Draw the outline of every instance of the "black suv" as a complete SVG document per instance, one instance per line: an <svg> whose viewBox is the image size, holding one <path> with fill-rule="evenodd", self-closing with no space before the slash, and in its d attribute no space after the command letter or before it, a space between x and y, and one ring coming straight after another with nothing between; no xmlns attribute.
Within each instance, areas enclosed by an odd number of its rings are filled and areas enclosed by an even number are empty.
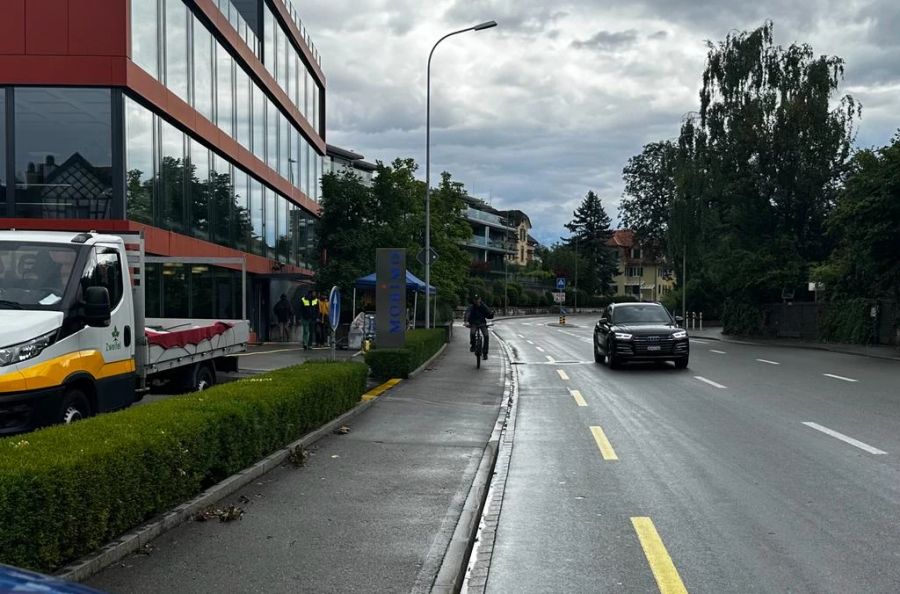
<svg viewBox="0 0 900 594"><path fill-rule="evenodd" d="M601 363L606 360L611 368L616 368L624 361L647 361L672 360L678 369L687 368L689 359L689 339L686 331L676 323L682 321L680 317L673 318L665 307L657 303L619 303L609 305L604 311L601 318L595 326L593 346L595 361Z"/></svg>

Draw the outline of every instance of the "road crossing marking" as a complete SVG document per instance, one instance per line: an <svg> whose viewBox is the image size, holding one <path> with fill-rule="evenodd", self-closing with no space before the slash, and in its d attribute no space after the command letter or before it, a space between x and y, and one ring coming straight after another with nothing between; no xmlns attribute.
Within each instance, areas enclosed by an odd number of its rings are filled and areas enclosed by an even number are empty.
<svg viewBox="0 0 900 594"><path fill-rule="evenodd" d="M717 354L726 354L726 352L719 350L714 349L710 349L710 352Z"/></svg>
<svg viewBox="0 0 900 594"><path fill-rule="evenodd" d="M556 363L556 360L552 357L548 355L546 357L549 363Z"/></svg>
<svg viewBox="0 0 900 594"><path fill-rule="evenodd" d="M778 362L757 358L756 361L772 365L780 365L780 363Z"/></svg>
<svg viewBox="0 0 900 594"><path fill-rule="evenodd" d="M687 594L687 591L673 562L662 541L650 517L632 517L631 521L636 532L661 594Z"/></svg>
<svg viewBox="0 0 900 594"><path fill-rule="evenodd" d="M519 337L524 339L526 337L522 334L518 334Z"/></svg>
<svg viewBox="0 0 900 594"><path fill-rule="evenodd" d="M588 405L581 393L577 390L570 390L570 392L579 407L584 407L588 406Z"/></svg>
<svg viewBox="0 0 900 594"><path fill-rule="evenodd" d="M569 381L569 377L564 370L560 369L557 369L557 372L562 380L567 381Z"/></svg>
<svg viewBox="0 0 900 594"><path fill-rule="evenodd" d="M711 380L705 378L701 376L693 376L698 380L714 387L721 389L727 389L727 387Z"/></svg>
<svg viewBox="0 0 900 594"><path fill-rule="evenodd" d="M527 343L531 345L534 345L534 342L530 340L526 340Z"/></svg>
<svg viewBox="0 0 900 594"><path fill-rule="evenodd" d="M535 348L540 352L545 352L543 348L538 346L538 347Z"/></svg>
<svg viewBox="0 0 900 594"><path fill-rule="evenodd" d="M847 382L855 383L859 381L859 380L838 375L831 374L827 373L823 373L824 376L840 380Z"/></svg>
<svg viewBox="0 0 900 594"><path fill-rule="evenodd" d="M803 422L804 425L831 436L872 454L877 455L885 455L887 452L874 447L816 423L810 422Z"/></svg>
<svg viewBox="0 0 900 594"><path fill-rule="evenodd" d="M597 426L591 426L590 428L594 438L604 460L619 460L612 446L601 427Z"/></svg>

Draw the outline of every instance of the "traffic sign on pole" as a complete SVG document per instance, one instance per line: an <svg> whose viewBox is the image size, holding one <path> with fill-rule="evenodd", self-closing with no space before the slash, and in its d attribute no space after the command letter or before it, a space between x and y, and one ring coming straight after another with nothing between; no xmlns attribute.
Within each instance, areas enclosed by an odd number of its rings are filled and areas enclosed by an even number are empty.
<svg viewBox="0 0 900 594"><path fill-rule="evenodd" d="M338 287L334 286L331 290L329 297L329 320L333 331L336 330L340 323L340 301L341 303L340 291Z"/></svg>
<svg viewBox="0 0 900 594"><path fill-rule="evenodd" d="M564 277L559 277L556 281L556 287L558 291L564 291L566 287L566 278Z"/></svg>
<svg viewBox="0 0 900 594"><path fill-rule="evenodd" d="M423 249L418 252L417 257L417 261L424 266L426 263L426 253L424 249ZM434 248L431 248L430 253L430 264L434 264L438 258L438 254Z"/></svg>

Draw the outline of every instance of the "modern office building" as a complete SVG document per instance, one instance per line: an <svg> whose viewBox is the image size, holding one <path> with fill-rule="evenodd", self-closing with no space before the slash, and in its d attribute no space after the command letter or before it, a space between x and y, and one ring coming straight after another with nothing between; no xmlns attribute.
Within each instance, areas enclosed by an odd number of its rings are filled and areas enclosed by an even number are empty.
<svg viewBox="0 0 900 594"><path fill-rule="evenodd" d="M351 150L345 149L330 144L326 145L327 150L323 173L333 173L350 172L358 176L366 186L371 187L373 183L377 165L364 160L365 156Z"/></svg>
<svg viewBox="0 0 900 594"><path fill-rule="evenodd" d="M243 258L248 272L248 316L255 331L265 338L274 301L280 293L311 278L320 179L325 152L325 78L317 51L290 0L4 0L0 5L0 200L0 227L145 232L147 253L171 260L148 265L146 289L148 316L236 318L241 312L240 267L190 263L191 258Z"/></svg>

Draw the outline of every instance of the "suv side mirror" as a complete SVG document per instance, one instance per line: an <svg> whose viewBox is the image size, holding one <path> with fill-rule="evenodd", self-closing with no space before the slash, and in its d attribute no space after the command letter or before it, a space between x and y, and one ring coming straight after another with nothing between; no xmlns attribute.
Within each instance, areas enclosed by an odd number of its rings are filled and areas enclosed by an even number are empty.
<svg viewBox="0 0 900 594"><path fill-rule="evenodd" d="M681 316L677 316L676 314L675 319L676 323L680 325L681 324L684 322L684 318Z"/></svg>
<svg viewBox="0 0 900 594"><path fill-rule="evenodd" d="M608 319L605 317L601 318L597 324L604 325L608 323Z"/></svg>
<svg viewBox="0 0 900 594"><path fill-rule="evenodd" d="M85 322L92 327L104 327L109 326L111 318L111 309L109 292L106 287L97 286L87 287L85 293L85 301L83 305Z"/></svg>

